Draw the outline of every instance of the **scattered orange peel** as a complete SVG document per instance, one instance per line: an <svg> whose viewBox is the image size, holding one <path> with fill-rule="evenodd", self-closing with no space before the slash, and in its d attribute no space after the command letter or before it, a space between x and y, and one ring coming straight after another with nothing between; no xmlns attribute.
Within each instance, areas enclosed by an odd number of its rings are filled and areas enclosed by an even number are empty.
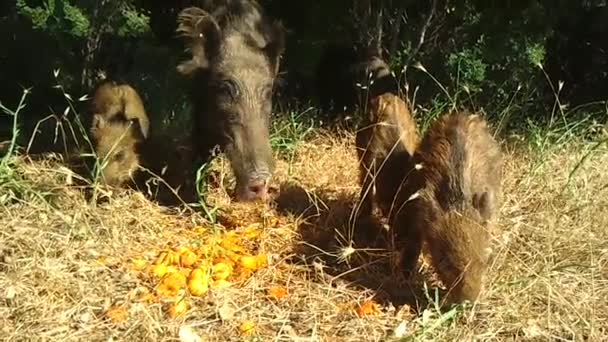
<svg viewBox="0 0 608 342"><path fill-rule="evenodd" d="M247 320L241 323L239 327L239 331L244 335L250 335L254 333L255 331L256 325L253 321Z"/></svg>
<svg viewBox="0 0 608 342"><path fill-rule="evenodd" d="M196 254L189 250L185 250L180 256L180 260L181 266L186 267L190 267L192 266L196 263L198 258Z"/></svg>
<svg viewBox="0 0 608 342"><path fill-rule="evenodd" d="M381 313L380 305L374 301L372 300L367 300L362 303L357 305L355 309L355 313L359 316L361 317L363 316L376 315Z"/></svg>
<svg viewBox="0 0 608 342"><path fill-rule="evenodd" d="M273 286L268 289L267 293L270 298L277 301L281 299L287 295L287 291L284 287L278 286Z"/></svg>
<svg viewBox="0 0 608 342"><path fill-rule="evenodd" d="M247 280L259 269L268 263L268 257L264 254L253 254L248 249L253 239L260 239L262 224L253 224L240 229L222 231L213 234L209 229L202 226L197 226L186 231L187 236L196 236L196 245L181 245L170 248L164 248L156 253L145 252L142 256L129 259L129 271L143 276L144 280L151 282L148 293L141 294L137 299L142 302L166 301L172 299L172 304L165 309L171 317L176 317L187 311L189 305L185 300L188 296L199 297L205 296L212 289L218 291ZM279 298L284 295L278 293L274 297Z"/></svg>
<svg viewBox="0 0 608 342"><path fill-rule="evenodd" d="M113 306L108 309L105 313L105 316L112 321L116 323L124 321L128 316L128 312L125 307L121 305L116 305L118 306Z"/></svg>
<svg viewBox="0 0 608 342"><path fill-rule="evenodd" d="M184 298L171 304L168 309L168 314L173 318L177 317L186 313L188 309L188 305Z"/></svg>
<svg viewBox="0 0 608 342"><path fill-rule="evenodd" d="M209 287L209 277L205 271L199 269L195 269L192 273L190 278L188 282L188 288L190 292L193 296L202 296L208 291ZM192 276L193 273L197 276Z"/></svg>
<svg viewBox="0 0 608 342"><path fill-rule="evenodd" d="M145 269L146 265L147 267L147 262L145 259L141 258L133 258L132 260L131 258L130 266L132 270L139 271Z"/></svg>
<svg viewBox="0 0 608 342"><path fill-rule="evenodd" d="M256 270L263 266L267 263L267 259L266 255L262 254L255 256L242 256L239 260L239 265L244 268L252 270Z"/></svg>
<svg viewBox="0 0 608 342"><path fill-rule="evenodd" d="M225 280L229 277L232 272L232 267L229 265L225 263L220 262L220 263L215 264L212 269L213 278L216 280Z"/></svg>
<svg viewBox="0 0 608 342"><path fill-rule="evenodd" d="M148 272L152 275L157 278L162 278L166 273L167 275L167 266L163 264L157 264L159 265L154 265L149 267Z"/></svg>

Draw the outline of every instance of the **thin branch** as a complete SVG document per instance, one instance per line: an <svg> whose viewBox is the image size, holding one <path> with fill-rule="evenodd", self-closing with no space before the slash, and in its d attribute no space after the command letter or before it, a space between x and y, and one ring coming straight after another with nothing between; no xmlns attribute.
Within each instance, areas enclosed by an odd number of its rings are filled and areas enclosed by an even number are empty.
<svg viewBox="0 0 608 342"><path fill-rule="evenodd" d="M383 26L382 22L383 14L383 9L381 8L376 18L376 29L377 33L376 40L374 44L375 52L381 55L382 55L382 46Z"/></svg>
<svg viewBox="0 0 608 342"><path fill-rule="evenodd" d="M431 8L430 9L426 21L421 30L420 36L417 44L414 50L410 54L404 65L403 73L405 73L407 66L409 66L412 60L418 53L425 41L426 33L430 26L436 10L437 0L432 0Z"/></svg>
<svg viewBox="0 0 608 342"><path fill-rule="evenodd" d="M399 35L401 31L401 25L404 19L406 13L404 8L400 8L396 15L396 19L393 18L391 25L392 28L391 33L389 51L389 56L393 56L397 50L399 41Z"/></svg>

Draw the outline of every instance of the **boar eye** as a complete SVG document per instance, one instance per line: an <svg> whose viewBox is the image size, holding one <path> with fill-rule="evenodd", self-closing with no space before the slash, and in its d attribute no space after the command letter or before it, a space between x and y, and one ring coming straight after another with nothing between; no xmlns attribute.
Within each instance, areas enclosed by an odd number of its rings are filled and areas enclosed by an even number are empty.
<svg viewBox="0 0 608 342"><path fill-rule="evenodd" d="M125 156L124 150L119 152L115 153L113 159L118 162L124 160Z"/></svg>
<svg viewBox="0 0 608 342"><path fill-rule="evenodd" d="M236 83L232 80L224 80L219 82L217 87L219 92L224 95L232 98L236 98L238 95L238 89Z"/></svg>
<svg viewBox="0 0 608 342"><path fill-rule="evenodd" d="M236 115L230 115L226 117L226 121L229 125L234 126L238 126L242 125L242 120Z"/></svg>
<svg viewBox="0 0 608 342"><path fill-rule="evenodd" d="M262 94L264 98L268 99L272 97L273 86L271 84L266 86L262 89Z"/></svg>

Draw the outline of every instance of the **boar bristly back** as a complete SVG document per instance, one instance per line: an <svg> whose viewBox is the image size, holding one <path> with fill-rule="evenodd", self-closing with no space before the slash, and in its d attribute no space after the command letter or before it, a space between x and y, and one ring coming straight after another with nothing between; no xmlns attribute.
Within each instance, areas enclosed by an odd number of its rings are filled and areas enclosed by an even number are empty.
<svg viewBox="0 0 608 342"><path fill-rule="evenodd" d="M432 257L434 267L443 283L449 290L448 302L475 301L482 290L484 274L488 265L490 237L498 217L502 194L501 189L503 158L500 146L491 134L486 122L478 115L465 112L454 112L438 118L427 130L413 158L413 163L420 166L409 177L397 201L403 209L393 216L394 233L402 251L402 268L408 272L414 269L422 246L422 241L426 242Z"/></svg>
<svg viewBox="0 0 608 342"><path fill-rule="evenodd" d="M212 150L217 144L225 151L234 171L237 182L236 196L241 200L266 199L269 181L274 170L274 164L269 135L273 85L279 68L279 61L284 48L284 31L280 22L272 22L264 16L258 4L252 1L208 1L203 5L207 10L196 7L186 8L180 13L178 31L184 39L187 47L192 55L191 59L181 63L177 68L180 73L193 78L191 93L194 108L194 134L197 151L204 161Z"/></svg>

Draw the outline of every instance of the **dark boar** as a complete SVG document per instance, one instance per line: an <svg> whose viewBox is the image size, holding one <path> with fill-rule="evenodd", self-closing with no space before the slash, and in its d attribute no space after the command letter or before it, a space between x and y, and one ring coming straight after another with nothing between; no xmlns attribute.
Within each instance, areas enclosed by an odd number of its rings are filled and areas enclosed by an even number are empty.
<svg viewBox="0 0 608 342"><path fill-rule="evenodd" d="M281 24L266 17L258 3L254 1L205 1L202 8L190 7L183 10L178 17L178 31L183 37L192 55L191 59L178 65L178 72L191 77L192 82L191 97L194 109L193 139L196 154L206 161L216 145L226 152L236 178L236 199L241 200L267 199L269 182L274 170L274 161L269 138L269 131L273 85L279 66L279 60L284 48L284 30Z"/></svg>
<svg viewBox="0 0 608 342"><path fill-rule="evenodd" d="M100 83L95 90L90 104L89 131L94 149L101 167L101 180L104 184L118 186L131 179L134 173L139 168L139 150L142 144L149 134L149 120L142 101L136 90L128 84L107 80Z"/></svg>
<svg viewBox="0 0 608 342"><path fill-rule="evenodd" d="M366 111L367 115L362 122L357 132L356 139L356 146L358 155L361 190L358 216L365 218L371 215L374 203L380 206L383 215L389 216L392 203L398 190L405 179L407 166L416 149L420 139L416 124L410 113L407 104L399 97L389 93L372 98Z"/></svg>
<svg viewBox="0 0 608 342"><path fill-rule="evenodd" d="M412 165L420 165L419 169L411 166L411 173L396 198L400 209L393 212L390 222L397 246L402 252L401 265L406 272L412 272L415 266L424 241L428 245L433 265L442 281L449 289L448 302L458 302L476 299L482 287L482 277L487 266L489 241L489 233L496 220L500 204L502 169L502 154L499 146L489 132L485 121L478 116L461 113L454 113L441 117L429 127L412 159Z"/></svg>
<svg viewBox="0 0 608 342"><path fill-rule="evenodd" d="M359 47L351 45L329 45L321 57L316 70L316 81L319 101L321 110L330 117L336 114L353 111L358 107L364 106L369 99L386 92L397 94L398 86L397 81L392 73L388 64L383 60L381 52L371 47Z"/></svg>

